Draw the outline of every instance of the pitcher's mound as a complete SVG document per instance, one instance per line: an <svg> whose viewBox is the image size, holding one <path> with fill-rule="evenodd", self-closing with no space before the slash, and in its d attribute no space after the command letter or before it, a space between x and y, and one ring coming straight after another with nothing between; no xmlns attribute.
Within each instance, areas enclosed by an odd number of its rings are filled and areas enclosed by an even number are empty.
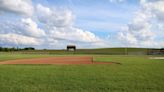
<svg viewBox="0 0 164 92"><path fill-rule="evenodd" d="M2 62L0 62L0 64L111 64L114 62L93 62L93 58L88 56L62 56L60 57L54 57L42 58L28 59L11 60Z"/></svg>

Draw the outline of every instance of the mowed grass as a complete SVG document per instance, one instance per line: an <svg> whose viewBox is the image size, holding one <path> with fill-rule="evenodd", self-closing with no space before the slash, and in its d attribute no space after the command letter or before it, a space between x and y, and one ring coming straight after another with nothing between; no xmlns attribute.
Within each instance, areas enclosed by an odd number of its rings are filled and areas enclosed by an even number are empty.
<svg viewBox="0 0 164 92"><path fill-rule="evenodd" d="M50 57L53 55L43 54L24 54L10 53L0 53L0 62L8 60L22 59L35 58L41 58L46 57Z"/></svg>
<svg viewBox="0 0 164 92"><path fill-rule="evenodd" d="M164 60L153 60L147 59L152 56L132 56L110 55L105 55L97 56L99 55L94 56L94 60L96 61L103 62L101 61L109 62L109 61L122 63L120 64L122 65L117 64L105 65L0 65L0 92L164 92ZM17 55L15 55L15 58L17 58ZM1 58L4 56L0 56Z"/></svg>

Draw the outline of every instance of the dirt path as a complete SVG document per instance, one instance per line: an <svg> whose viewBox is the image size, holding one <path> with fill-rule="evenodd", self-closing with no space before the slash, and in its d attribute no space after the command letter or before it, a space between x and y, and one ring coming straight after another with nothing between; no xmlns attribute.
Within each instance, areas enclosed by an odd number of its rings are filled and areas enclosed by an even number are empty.
<svg viewBox="0 0 164 92"><path fill-rule="evenodd" d="M0 62L0 64L64 64L68 65L81 64L111 64L114 62L93 62L93 58L88 56L64 56L60 57L56 57L42 58L28 59L11 60L2 62Z"/></svg>

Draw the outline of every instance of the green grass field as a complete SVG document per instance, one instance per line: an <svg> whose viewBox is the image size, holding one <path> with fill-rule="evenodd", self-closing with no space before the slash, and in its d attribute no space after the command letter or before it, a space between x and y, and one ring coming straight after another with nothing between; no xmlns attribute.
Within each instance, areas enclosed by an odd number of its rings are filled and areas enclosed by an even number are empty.
<svg viewBox="0 0 164 92"><path fill-rule="evenodd" d="M21 59L28 58L26 59L31 58L35 58L46 57L50 57L53 55L43 54L24 54L10 53L0 53L0 62L7 60Z"/></svg>
<svg viewBox="0 0 164 92"><path fill-rule="evenodd" d="M164 60L153 60L147 59L152 56L139 56L133 55L129 56L123 55L93 55L95 61L103 62L109 62L109 61L122 63L121 64L121 65L116 64L106 65L0 65L0 92L164 92ZM56 55L51 55L45 54L47 55L29 54L0 54L0 61L2 62L6 60L25 58L30 58L49 57L54 56Z"/></svg>

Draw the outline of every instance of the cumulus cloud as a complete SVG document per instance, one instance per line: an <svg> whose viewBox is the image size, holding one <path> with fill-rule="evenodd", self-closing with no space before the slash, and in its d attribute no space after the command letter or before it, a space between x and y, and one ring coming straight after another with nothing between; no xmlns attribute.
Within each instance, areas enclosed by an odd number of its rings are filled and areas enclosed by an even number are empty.
<svg viewBox="0 0 164 92"><path fill-rule="evenodd" d="M158 27L159 24L161 28L163 24L164 26L164 20L163 22L164 16L162 16L164 13L164 5L163 7L164 1L158 0L140 0L141 6L141 8L136 12L134 17L132 21L127 26L126 24L125 29L120 32L118 36L121 41L130 46L143 46L143 47L147 46L151 47L159 45L158 47L161 46L160 42L155 41L156 36L157 38L157 33L161 31L160 30ZM158 37L161 36L163 35L158 35Z"/></svg>
<svg viewBox="0 0 164 92"><path fill-rule="evenodd" d="M17 46L24 45L22 46L29 45L33 45L31 46L35 45L39 45L41 41L35 38L22 35L15 34L11 33L7 34L0 34L0 45L5 46Z"/></svg>
<svg viewBox="0 0 164 92"><path fill-rule="evenodd" d="M120 40L124 40L128 42L129 44L138 45L136 44L141 44L143 42L152 40L154 36L152 31L151 30L152 25L149 23L149 17L147 12L139 11L140 12L136 12L136 15L132 22L126 26L126 29L119 34L119 36Z"/></svg>
<svg viewBox="0 0 164 92"><path fill-rule="evenodd" d="M17 46L22 45L20 46L33 45L43 46L45 44L47 45L44 47L52 48L62 48L69 44L73 44L77 45L78 44L93 45L100 43L102 40L90 31L85 31L79 28L75 27L73 23L75 18L72 12L73 11L71 11L67 9L63 9L51 8L39 4L35 6L35 11L33 15L36 17L32 17L28 16L29 18L23 16L19 16L17 20L12 21L12 20L0 22L0 27L1 25L0 32L0 45L2 46L6 45L11 46ZM33 10L33 6L31 6L31 0L21 0L16 3L11 3L15 0L8 2L7 4L5 0L1 0L0 2L2 3L0 7L0 11L2 11L8 13L16 13L21 15L24 14L30 15L33 13L27 13L28 11Z"/></svg>
<svg viewBox="0 0 164 92"><path fill-rule="evenodd" d="M50 31L51 36L50 34L50 36L55 39L62 40L67 40L73 42L82 42L95 43L100 41L100 38L97 37L92 33L88 31L84 31L81 29L72 27L60 28L55 28L55 27L51 30Z"/></svg>
<svg viewBox="0 0 164 92"><path fill-rule="evenodd" d="M74 17L71 11L69 10L64 9L64 10L57 9L53 8L53 9L46 7L40 4L37 5L37 10L39 21L48 25L49 26L61 27L70 26L74 23L73 22Z"/></svg>
<svg viewBox="0 0 164 92"><path fill-rule="evenodd" d="M31 16L33 13L33 8L32 1L30 0L0 0L0 12L10 13L10 12L19 14Z"/></svg>
<svg viewBox="0 0 164 92"><path fill-rule="evenodd" d="M25 45L41 45L43 40L43 39L40 37L44 35L44 31L38 28L36 24L30 19L22 19L22 21L12 22L11 21L5 22L1 22L0 25L1 26L0 29L0 44L1 46L6 45L12 46Z"/></svg>
<svg viewBox="0 0 164 92"><path fill-rule="evenodd" d="M148 11L149 10L153 16L157 18L158 21L160 21L164 22L164 15L163 17L164 12L164 8L163 4L164 6L164 1L162 0L140 0L140 2L144 10Z"/></svg>
<svg viewBox="0 0 164 92"><path fill-rule="evenodd" d="M46 35L44 31L45 30L43 30L37 27L39 26L30 18L26 18L28 19L23 19L21 20L23 25L23 29L25 30L24 33L30 36L35 37L41 37Z"/></svg>
<svg viewBox="0 0 164 92"><path fill-rule="evenodd" d="M85 31L81 29L74 27L73 22L74 22L73 19L74 21L74 16L71 11L66 9L62 10L53 8L53 9L47 7L40 4L38 5L37 6L38 20L46 26L45 29L46 30L48 30L47 33L49 36L50 37L56 40L64 40L72 43L73 42L87 42L85 43L92 42L90 43L95 42L101 41L99 40L101 39L92 33L88 31Z"/></svg>
<svg viewBox="0 0 164 92"><path fill-rule="evenodd" d="M1 28L0 26L0 32L1 34L6 33L13 33L20 34L33 37L40 37L45 36L45 34L44 30L40 29L37 24L38 23L34 22L31 18L23 18L19 21L13 21L15 22L8 20L10 21L1 21L0 24Z"/></svg>

